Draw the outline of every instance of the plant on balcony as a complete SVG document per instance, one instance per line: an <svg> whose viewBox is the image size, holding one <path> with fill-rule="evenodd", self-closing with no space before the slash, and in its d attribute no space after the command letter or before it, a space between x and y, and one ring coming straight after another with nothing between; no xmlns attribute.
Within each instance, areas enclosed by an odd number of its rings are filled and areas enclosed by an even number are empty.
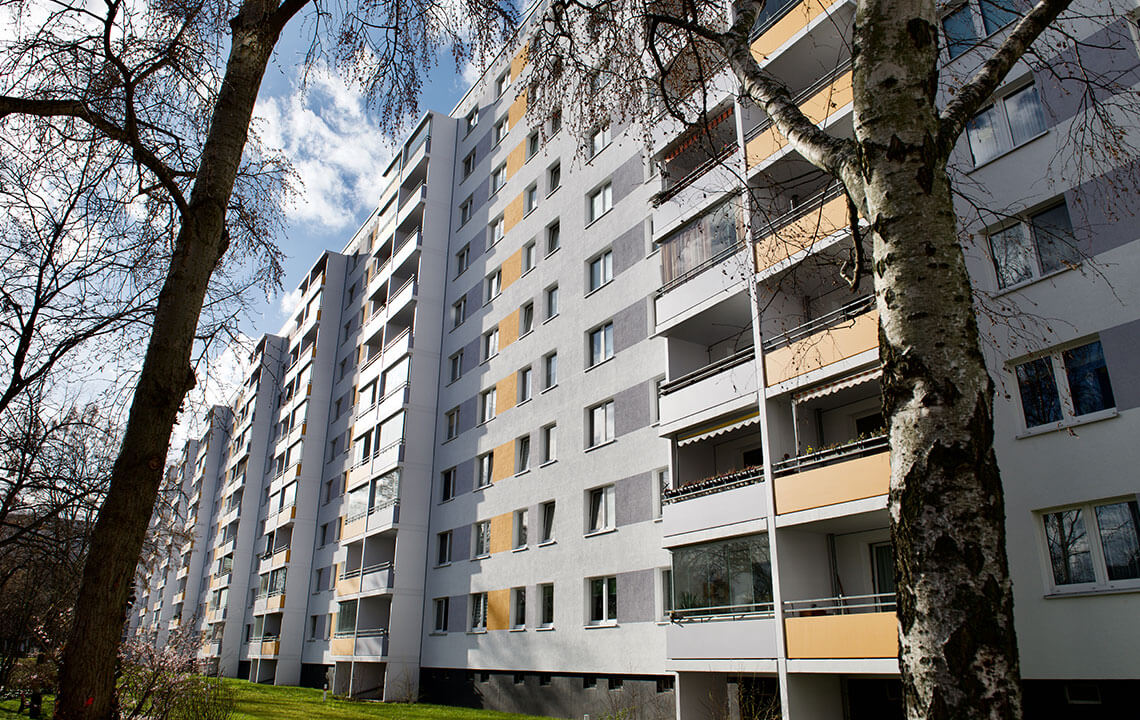
<svg viewBox="0 0 1140 720"><path fill-rule="evenodd" d="M730 471L695 481L685 483L678 487L663 491L663 497L667 499L686 495L735 483L750 480L758 481L763 478L763 465L752 465L744 468Z"/></svg>

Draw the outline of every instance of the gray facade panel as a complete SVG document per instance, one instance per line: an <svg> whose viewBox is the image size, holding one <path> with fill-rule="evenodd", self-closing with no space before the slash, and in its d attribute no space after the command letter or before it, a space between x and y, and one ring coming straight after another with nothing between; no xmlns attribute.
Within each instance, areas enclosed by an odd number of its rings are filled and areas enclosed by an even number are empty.
<svg viewBox="0 0 1140 720"><path fill-rule="evenodd" d="M625 197L644 182L644 164L640 150L624 162L615 172L613 176L613 201L615 206ZM642 216L644 209L640 208L638 212L638 217Z"/></svg>
<svg viewBox="0 0 1140 720"><path fill-rule="evenodd" d="M470 548L471 534L470 525L463 525L452 530L452 562L467 561L470 556Z"/></svg>
<svg viewBox="0 0 1140 720"><path fill-rule="evenodd" d="M650 412L650 394L653 389L653 382L643 382L620 392L614 397L615 409L615 435L619 437L639 429L646 427L651 423Z"/></svg>
<svg viewBox="0 0 1140 720"><path fill-rule="evenodd" d="M616 514L616 525L620 526L652 520L653 501L652 472L645 472L617 481L616 486L615 510Z"/></svg>
<svg viewBox="0 0 1140 720"><path fill-rule="evenodd" d="M467 629L467 604L468 598L466 595L450 596L448 612L448 630L451 632L465 632Z"/></svg>
<svg viewBox="0 0 1140 720"><path fill-rule="evenodd" d="M1135 359L1140 356L1140 320L1103 330L1099 333L1117 409L1121 411L1130 409L1140 406L1140 365Z"/></svg>
<svg viewBox="0 0 1140 720"><path fill-rule="evenodd" d="M462 372L464 374L476 368L480 362L481 342L481 338L477 337L463 347Z"/></svg>
<svg viewBox="0 0 1140 720"><path fill-rule="evenodd" d="M655 572L652 568L617 574L618 594L618 604L617 619L619 623L626 622L648 622L655 619L655 597L653 584Z"/></svg>
<svg viewBox="0 0 1140 720"><path fill-rule="evenodd" d="M635 345L648 337L648 320L647 303L643 300L639 300L631 305L617 312L613 317L614 329L614 347L615 353L620 353L624 350Z"/></svg>
<svg viewBox="0 0 1140 720"><path fill-rule="evenodd" d="M632 267L645 256L644 243L644 223L638 223L625 232L615 240L612 246L613 250L613 272L615 277Z"/></svg>
<svg viewBox="0 0 1140 720"><path fill-rule="evenodd" d="M459 420L458 425L460 434L475 427L478 408L477 407L477 398L471 397L462 402L459 406Z"/></svg>
<svg viewBox="0 0 1140 720"><path fill-rule="evenodd" d="M1140 62L1135 52L1121 52L1119 48L1135 46L1127 21L1121 19L1082 40L1078 56L1070 44L1065 51L1042 64L1050 70L1036 73L1034 78L1050 126L1066 121L1087 110L1091 102L1103 103L1114 95L1126 91L1140 81ZM1097 81L1090 81L1085 69L1095 68Z"/></svg>
<svg viewBox="0 0 1140 720"><path fill-rule="evenodd" d="M474 459L467 459L456 465L455 492L455 496L471 492L474 486L474 479L475 463Z"/></svg>
<svg viewBox="0 0 1140 720"><path fill-rule="evenodd" d="M1079 251L1092 257L1113 250L1137 239L1138 235L1135 224L1119 221L1121 217L1140 217L1140 196L1133 190L1138 164L1134 162L1119 167L1108 173L1089 180L1066 193L1066 203L1079 243Z"/></svg>

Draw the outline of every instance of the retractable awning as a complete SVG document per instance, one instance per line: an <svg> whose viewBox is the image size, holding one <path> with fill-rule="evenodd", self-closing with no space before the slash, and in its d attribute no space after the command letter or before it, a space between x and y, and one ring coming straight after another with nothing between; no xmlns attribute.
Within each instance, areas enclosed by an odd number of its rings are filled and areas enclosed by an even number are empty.
<svg viewBox="0 0 1140 720"><path fill-rule="evenodd" d="M800 393L793 395L793 402L798 403L821 397L877 379L881 376L881 368L876 368L852 375L822 386L815 387Z"/></svg>
<svg viewBox="0 0 1140 720"><path fill-rule="evenodd" d="M738 429L760 423L759 412L755 410L748 414L725 420L719 420L707 425L677 435L677 446L683 446L716 436L723 435Z"/></svg>

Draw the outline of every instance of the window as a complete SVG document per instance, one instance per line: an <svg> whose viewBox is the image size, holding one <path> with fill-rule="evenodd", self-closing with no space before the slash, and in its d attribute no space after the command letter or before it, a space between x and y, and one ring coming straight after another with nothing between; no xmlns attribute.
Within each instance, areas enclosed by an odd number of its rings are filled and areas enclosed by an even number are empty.
<svg viewBox="0 0 1140 720"><path fill-rule="evenodd" d="M487 422L495 417L496 411L496 397L497 391L495 387L481 393L480 404L480 422Z"/></svg>
<svg viewBox="0 0 1140 720"><path fill-rule="evenodd" d="M479 109L477 106L467 114L465 118L465 132L469 134L478 124L479 116Z"/></svg>
<svg viewBox="0 0 1140 720"><path fill-rule="evenodd" d="M547 172L548 186L548 195L552 193L561 186L561 171L560 160L550 167Z"/></svg>
<svg viewBox="0 0 1140 720"><path fill-rule="evenodd" d="M472 150L463 160L462 172L462 176L465 180L473 172L476 164L476 151Z"/></svg>
<svg viewBox="0 0 1140 720"><path fill-rule="evenodd" d="M446 439L450 440L456 437L459 433L459 417L460 411L459 407L456 407L446 413Z"/></svg>
<svg viewBox="0 0 1140 720"><path fill-rule="evenodd" d="M1066 205L1062 203L1048 209L1034 213L1015 224L990 234L989 240L1000 287L1007 287L1080 263L1080 258Z"/></svg>
<svg viewBox="0 0 1140 720"><path fill-rule="evenodd" d="M451 530L437 534L437 565L441 566L449 564L452 558L452 550L453 538Z"/></svg>
<svg viewBox="0 0 1140 720"><path fill-rule="evenodd" d="M540 598L541 608L540 627L549 628L554 626L554 587L553 583L547 583L538 585L538 593Z"/></svg>
<svg viewBox="0 0 1140 720"><path fill-rule="evenodd" d="M730 608L742 612L772 611L772 588L768 536L764 533L723 540L684 546L672 550L672 577L675 612L688 617L723 614Z"/></svg>
<svg viewBox="0 0 1140 720"><path fill-rule="evenodd" d="M557 370L558 366L557 359L557 353L550 353L544 357L544 366L545 372L544 385L544 389L549 389L557 385Z"/></svg>
<svg viewBox="0 0 1140 720"><path fill-rule="evenodd" d="M607 183L590 195L589 204L588 222L594 222L609 211L612 207L612 183Z"/></svg>
<svg viewBox="0 0 1140 720"><path fill-rule="evenodd" d="M533 330L534 322L534 306L533 302L528 302L521 307L520 312L520 336L524 336Z"/></svg>
<svg viewBox="0 0 1140 720"><path fill-rule="evenodd" d="M494 126L493 133L493 144L497 145L499 143L506 137L508 130L508 118L504 117Z"/></svg>
<svg viewBox="0 0 1140 720"><path fill-rule="evenodd" d="M473 557L484 557L490 555L490 531L491 533L490 521L482 521L474 523L474 546Z"/></svg>
<svg viewBox="0 0 1140 720"><path fill-rule="evenodd" d="M455 496L456 486L456 468L451 468L441 472L441 485L440 498L441 502L449 500Z"/></svg>
<svg viewBox="0 0 1140 720"><path fill-rule="evenodd" d="M504 73L496 79L495 90L496 97L502 96L506 91L509 85L509 77L507 73Z"/></svg>
<svg viewBox="0 0 1140 720"><path fill-rule="evenodd" d="M524 628L526 624L526 587L517 587L512 590L511 628L516 629ZM516 676L516 683L518 681Z"/></svg>
<svg viewBox="0 0 1140 720"><path fill-rule="evenodd" d="M530 435L524 435L516 440L516 474L529 470L530 460Z"/></svg>
<svg viewBox="0 0 1140 720"><path fill-rule="evenodd" d="M460 275L469 267L470 257L470 248L469 243L463 246L455 255L456 263L456 278Z"/></svg>
<svg viewBox="0 0 1140 720"><path fill-rule="evenodd" d="M1016 19L1018 15L1013 9L1013 0L977 0L976 8L980 13L975 14L975 2L972 0L961 5L943 17L942 24L947 41L947 48L950 59L956 57L974 46L978 41L979 19L983 36L989 36Z"/></svg>
<svg viewBox="0 0 1140 720"><path fill-rule="evenodd" d="M493 245L502 239L505 233L505 223L504 218L500 216L490 223L488 230L490 238L489 245Z"/></svg>
<svg viewBox="0 0 1140 720"><path fill-rule="evenodd" d="M1091 503L1041 514L1053 585L1058 589L1065 590L1118 587L1120 583L1130 586L1140 579L1140 513L1137 501L1133 499L1101 503Z"/></svg>
<svg viewBox="0 0 1140 720"><path fill-rule="evenodd" d="M560 223L556 222L547 227L546 234L547 241L546 246L546 254L549 255L560 248Z"/></svg>
<svg viewBox="0 0 1140 720"><path fill-rule="evenodd" d="M614 529L614 507L615 485L609 485L593 489L587 492L587 533L594 533Z"/></svg>
<svg viewBox="0 0 1140 720"><path fill-rule="evenodd" d="M589 336L590 350L590 361L589 366L593 366L598 364L613 357L614 352L613 347L613 323L609 322L590 332Z"/></svg>
<svg viewBox="0 0 1140 720"><path fill-rule="evenodd" d="M557 425L552 423L542 428L542 461L544 464L556 460L556 448Z"/></svg>
<svg viewBox="0 0 1140 720"><path fill-rule="evenodd" d="M445 597L443 598L438 598L433 601L434 609L434 632L447 632L449 608L449 598Z"/></svg>
<svg viewBox="0 0 1140 720"><path fill-rule="evenodd" d="M550 286L545 292L546 302L546 319L548 320L559 314L558 304L559 296L558 285Z"/></svg>
<svg viewBox="0 0 1140 720"><path fill-rule="evenodd" d="M553 134L560 131L562 124L561 109L556 109L552 115L551 122L551 133Z"/></svg>
<svg viewBox="0 0 1140 720"><path fill-rule="evenodd" d="M531 367L526 367L519 371L518 384L518 401L520 404L531 399L532 395L532 380L533 372Z"/></svg>
<svg viewBox="0 0 1140 720"><path fill-rule="evenodd" d="M1008 94L977 114L967 125L967 135L975 166L979 165L1034 138L1046 130L1044 113L1035 86L1029 85Z"/></svg>
<svg viewBox="0 0 1140 720"><path fill-rule="evenodd" d="M485 289L484 296L485 302L489 302L500 294L502 289L502 273L501 269L497 269L485 278Z"/></svg>
<svg viewBox="0 0 1140 720"><path fill-rule="evenodd" d="M540 543L546 543L553 542L554 538L554 524L556 503L552 500L543 503L540 507L542 526L541 524Z"/></svg>
<svg viewBox="0 0 1140 720"><path fill-rule="evenodd" d="M527 215L537 207L538 197L538 190L537 185L532 185L526 189L524 195L524 210Z"/></svg>
<svg viewBox="0 0 1140 720"><path fill-rule="evenodd" d="M597 684L597 680L595 676L591 675L583 676L583 689L589 689L596 688Z"/></svg>
<svg viewBox="0 0 1140 720"><path fill-rule="evenodd" d="M617 584L615 576L594 578L589 580L589 596L590 600L589 617L589 623L593 625L602 624L615 624L617 619Z"/></svg>
<svg viewBox="0 0 1140 720"><path fill-rule="evenodd" d="M471 217L473 209L473 197L468 197L459 205L460 215L460 226L464 225Z"/></svg>
<svg viewBox="0 0 1140 720"><path fill-rule="evenodd" d="M662 598L661 605L662 611L660 616L663 620L668 618L673 609L673 589L672 570L669 568L661 568L660 573Z"/></svg>
<svg viewBox="0 0 1140 720"><path fill-rule="evenodd" d="M521 273L525 274L534 268L536 264L536 244L533 240L523 246L521 256Z"/></svg>
<svg viewBox="0 0 1140 720"><path fill-rule="evenodd" d="M493 464L493 453L488 453L478 457L478 487L482 488L490 486L492 482Z"/></svg>
<svg viewBox="0 0 1140 720"><path fill-rule="evenodd" d="M528 509L516 510L514 517L514 539L513 546L515 549L526 547L528 540Z"/></svg>
<svg viewBox="0 0 1140 720"><path fill-rule="evenodd" d="M607 681L609 691L610 690L622 690L624 686L624 679L620 677L609 677Z"/></svg>
<svg viewBox="0 0 1140 720"><path fill-rule="evenodd" d="M470 631L475 632L482 632L486 631L487 617L487 593L474 593L470 595L471 603Z"/></svg>
<svg viewBox="0 0 1140 720"><path fill-rule="evenodd" d="M458 327L466 320L466 296L463 296L452 305L452 310L453 329Z"/></svg>
<svg viewBox="0 0 1140 720"><path fill-rule="evenodd" d="M596 130L590 137L590 144L591 156L597 155L602 150L612 142L612 135L610 126Z"/></svg>
<svg viewBox="0 0 1140 720"><path fill-rule="evenodd" d="M608 250L589 262L589 272L588 291L593 292L613 279L612 260L613 256L612 252Z"/></svg>
<svg viewBox="0 0 1140 720"><path fill-rule="evenodd" d="M501 165L492 172L490 183L491 183L490 190L491 194L493 194L499 190L505 184L506 178L506 169L505 165Z"/></svg>
<svg viewBox="0 0 1140 720"><path fill-rule="evenodd" d="M1022 408L1027 429L1057 423L1115 407L1115 402L1100 340L1033 359L1015 366Z"/></svg>
<svg viewBox="0 0 1140 720"><path fill-rule="evenodd" d="M539 153L540 145L540 137L538 131L534 131L527 137L526 152L526 159L529 160Z"/></svg>
<svg viewBox="0 0 1140 720"><path fill-rule="evenodd" d="M612 400L593 407L589 411L589 430L588 447L594 447L610 441L614 438L614 403Z"/></svg>
<svg viewBox="0 0 1140 720"><path fill-rule="evenodd" d="M654 496L654 517L659 519L662 515L662 500L666 493L670 488L670 471L667 467L655 471L655 476L656 482Z"/></svg>
<svg viewBox="0 0 1140 720"><path fill-rule="evenodd" d="M483 347L484 361L498 354L498 328L495 328L483 335Z"/></svg>
<svg viewBox="0 0 1140 720"><path fill-rule="evenodd" d="M450 382L455 382L462 376L463 349L451 355L449 359L449 372Z"/></svg>

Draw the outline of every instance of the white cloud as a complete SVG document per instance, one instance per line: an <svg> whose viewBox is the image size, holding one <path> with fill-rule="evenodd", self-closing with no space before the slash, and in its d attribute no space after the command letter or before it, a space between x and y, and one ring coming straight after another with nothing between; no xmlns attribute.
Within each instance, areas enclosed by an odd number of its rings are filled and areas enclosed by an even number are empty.
<svg viewBox="0 0 1140 720"><path fill-rule="evenodd" d="M340 231L353 226L376 204L379 178L392 154L392 144L378 129L375 121L367 112L363 98L348 87L324 66L311 69L308 87L303 90L295 84L291 95L262 98L257 105L255 127L267 147L281 149L291 162L302 184L298 197L288 212L289 221L322 226L325 230Z"/></svg>
<svg viewBox="0 0 1140 720"><path fill-rule="evenodd" d="M302 297L302 291L299 287L290 292L279 295L277 299L277 307L280 317L283 321L289 319L298 307Z"/></svg>

